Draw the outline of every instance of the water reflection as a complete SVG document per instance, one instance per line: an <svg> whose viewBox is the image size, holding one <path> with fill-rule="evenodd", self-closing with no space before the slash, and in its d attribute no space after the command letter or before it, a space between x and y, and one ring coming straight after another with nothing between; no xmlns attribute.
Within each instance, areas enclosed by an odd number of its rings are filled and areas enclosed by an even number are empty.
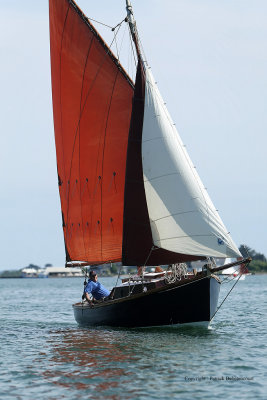
<svg viewBox="0 0 267 400"><path fill-rule="evenodd" d="M49 347L52 350L50 358L51 369L44 372L44 376L55 384L72 389L87 390L91 398L113 398L121 393L121 398L133 398L135 391L133 387L129 393L124 393L125 388L131 380L132 371L126 366L137 363L139 357L128 347L129 343L124 339L125 333L115 335L115 331L102 330L74 329L62 331L64 330L51 331L48 339Z"/></svg>
<svg viewBox="0 0 267 400"><path fill-rule="evenodd" d="M140 395L140 386L144 386L144 380L150 380L150 389L156 389L159 380L170 379L179 380L179 374L188 368L188 356L198 356L201 342L207 340L207 336L212 336L213 332L206 329L186 327L188 328L178 328L123 329L91 329L81 328L65 330L53 330L49 332L47 345L50 369L43 372L44 377L54 384L72 390L86 391L91 398L130 399ZM195 366L191 364L190 368Z"/></svg>
<svg viewBox="0 0 267 400"><path fill-rule="evenodd" d="M79 329L74 321L72 313L66 314L66 303L56 303L58 297L53 297L53 292L57 291L68 297L71 283L62 289L62 281L55 280L45 287L36 281L29 283L29 292L25 288L24 298L29 299L15 307L10 300L10 293L15 282L0 282L2 296L1 297L1 357L0 398L33 400L38 399L58 400L104 399L176 399L191 400L237 398L249 400L253 397L257 400L266 398L266 388L263 373L266 369L266 358L263 351L265 344L263 332L267 329L264 318L266 275L245 280L240 287L233 291L213 322L213 331L193 327L130 329ZM254 376L254 382L210 382L209 376ZM36 296L36 300L32 300L32 286L36 284L36 292L44 288L50 300L44 308L43 296ZM203 383L186 381L184 377L200 377L208 377ZM222 300L228 291L223 288ZM55 304L60 304L56 313ZM26 288L21 279L19 284Z"/></svg>

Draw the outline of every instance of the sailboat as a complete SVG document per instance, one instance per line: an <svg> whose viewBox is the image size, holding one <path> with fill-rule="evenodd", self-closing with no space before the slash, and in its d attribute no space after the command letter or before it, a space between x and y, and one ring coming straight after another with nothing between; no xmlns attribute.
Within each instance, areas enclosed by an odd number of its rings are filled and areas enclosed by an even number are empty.
<svg viewBox="0 0 267 400"><path fill-rule="evenodd" d="M113 288L111 295L92 307L83 301L73 305L75 320L82 325L102 325L128 327L140 327L194 323L208 324L216 312L221 281L214 273L221 269L213 264L212 257L241 257L240 253L224 225L194 167L159 92L151 71L142 53L136 24L131 3L126 0L126 20L136 52L137 62L135 83L130 77L92 23L73 0L49 0L52 91L58 178L66 256L66 267L85 267L120 261L124 266L170 266L167 270L130 278ZM207 260L203 271L191 273L186 272L185 262Z"/></svg>

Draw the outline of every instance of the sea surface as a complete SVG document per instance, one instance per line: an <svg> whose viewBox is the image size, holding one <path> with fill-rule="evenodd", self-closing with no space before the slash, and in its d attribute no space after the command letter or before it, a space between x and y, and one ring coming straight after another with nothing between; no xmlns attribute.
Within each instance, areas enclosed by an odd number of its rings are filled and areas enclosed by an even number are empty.
<svg viewBox="0 0 267 400"><path fill-rule="evenodd" d="M83 288L83 278L13 279L0 279L0 399L54 400L63 399L71 400L78 399L191 399L267 399L267 358L266 345L267 275L248 276L244 282L240 280L216 315L210 329L188 327L139 329L81 328L77 325L73 317L72 304L80 300ZM234 282L222 285L219 303L221 302ZM115 278L100 278L101 282L110 289L115 283Z"/></svg>

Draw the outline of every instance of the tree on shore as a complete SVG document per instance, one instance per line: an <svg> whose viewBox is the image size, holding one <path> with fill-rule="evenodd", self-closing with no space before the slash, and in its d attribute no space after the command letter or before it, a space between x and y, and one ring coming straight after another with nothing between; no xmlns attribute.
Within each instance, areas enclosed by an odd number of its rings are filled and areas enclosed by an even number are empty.
<svg viewBox="0 0 267 400"><path fill-rule="evenodd" d="M255 250L243 244L239 247L239 250L244 258L251 257L252 259L251 263L250 263L248 268L250 272L255 272L259 273L259 272L263 273L267 273L267 260L264 254L256 252Z"/></svg>
<svg viewBox="0 0 267 400"><path fill-rule="evenodd" d="M254 260L262 261L263 262L267 262L267 260L264 254L256 252L255 250L243 244L241 246L240 244L239 250L244 258L249 256Z"/></svg>

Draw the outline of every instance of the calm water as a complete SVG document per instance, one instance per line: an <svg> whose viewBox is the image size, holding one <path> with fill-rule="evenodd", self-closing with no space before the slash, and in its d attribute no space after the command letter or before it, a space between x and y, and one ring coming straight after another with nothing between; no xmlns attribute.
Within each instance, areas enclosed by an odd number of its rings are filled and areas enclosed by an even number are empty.
<svg viewBox="0 0 267 400"><path fill-rule="evenodd" d="M79 300L83 285L83 278L39 279L0 279L0 324L1 340L0 363L0 399L71 399L165 399L169 398L182 399L267 399L266 368L267 364L266 349L266 338L267 324L265 316L267 307L267 275L264 276L250 276L244 281L239 282L216 316L210 330L198 328L158 329L84 329L78 327L74 320L71 304ZM101 282L110 288L114 282L113 278L102 278ZM222 285L220 301L224 296L230 285ZM235 378L227 381L227 377Z"/></svg>

